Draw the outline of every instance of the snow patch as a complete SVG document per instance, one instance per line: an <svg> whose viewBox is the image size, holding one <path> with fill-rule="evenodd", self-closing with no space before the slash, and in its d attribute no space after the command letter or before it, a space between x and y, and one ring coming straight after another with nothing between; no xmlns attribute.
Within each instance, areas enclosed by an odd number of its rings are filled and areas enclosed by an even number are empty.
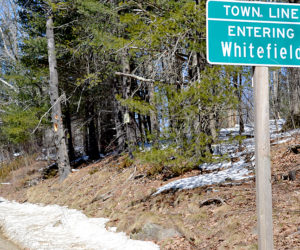
<svg viewBox="0 0 300 250"><path fill-rule="evenodd" d="M287 138L285 139L279 140L275 142L272 143L272 145L275 145L284 143L288 142L292 140L292 138Z"/></svg>
<svg viewBox="0 0 300 250"><path fill-rule="evenodd" d="M169 183L159 188L153 195L156 195L164 191L172 189L191 189L203 186L215 184L223 182L227 180L234 181L252 178L254 176L251 175L252 171L245 167L244 161L241 161L234 164L229 168L221 171L200 175L186 178L177 180Z"/></svg>
<svg viewBox="0 0 300 250"><path fill-rule="evenodd" d="M225 142L222 144L213 145L213 151L215 155L228 155L229 159L237 158L237 162L233 163L229 162L223 162L210 164L204 163L198 167L203 170L215 171L211 173L182 179L171 182L157 189L153 196L169 189L190 189L203 186L221 183L230 180L241 180L254 177L253 171L255 164L255 153L254 126L251 124L245 124L245 131L242 135L249 137L242 141L242 145L240 145L235 141L231 142L230 138L239 135L239 124L232 128L224 128L220 130L219 138ZM293 139L293 136L300 133L300 129L296 129L288 132L280 132L285 122L284 118L278 120L270 120L270 139L276 139L278 140L271 145L287 142ZM239 150L240 146L245 149L241 151Z"/></svg>
<svg viewBox="0 0 300 250"><path fill-rule="evenodd" d="M223 168L225 169L231 167L231 162L222 162L218 163L205 163L199 166L200 169L205 170L211 171Z"/></svg>
<svg viewBox="0 0 300 250"><path fill-rule="evenodd" d="M24 152L17 152L13 153L13 155L14 157L18 157L24 154L22 153Z"/></svg>
<svg viewBox="0 0 300 250"><path fill-rule="evenodd" d="M88 218L80 211L56 205L51 205L45 206L26 203L22 204L15 202L10 202L0 197L0 225L5 233L10 239L23 247L33 250L37 249L50 250L103 250L156 250L160 247L151 242L132 240L128 238L125 233L119 233L113 232L114 228L108 231L105 227L106 222L110 219L100 218Z"/></svg>

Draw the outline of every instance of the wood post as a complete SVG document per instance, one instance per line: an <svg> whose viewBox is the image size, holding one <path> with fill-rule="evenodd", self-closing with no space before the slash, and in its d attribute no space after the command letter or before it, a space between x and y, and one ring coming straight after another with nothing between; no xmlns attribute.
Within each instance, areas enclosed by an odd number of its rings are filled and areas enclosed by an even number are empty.
<svg viewBox="0 0 300 250"><path fill-rule="evenodd" d="M258 224L258 246L260 250L273 250L273 236L272 213L272 200L271 177L270 145L269 116L269 82L268 67L260 66L256 66L254 70L253 78L254 88L255 116L255 154L256 176L256 200Z"/></svg>

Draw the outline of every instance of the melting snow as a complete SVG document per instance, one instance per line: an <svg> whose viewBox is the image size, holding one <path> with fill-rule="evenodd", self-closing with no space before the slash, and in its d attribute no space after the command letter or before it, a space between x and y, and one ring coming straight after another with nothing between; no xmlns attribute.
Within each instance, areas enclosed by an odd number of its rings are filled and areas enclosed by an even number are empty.
<svg viewBox="0 0 300 250"><path fill-rule="evenodd" d="M245 163L242 161L234 164L229 168L221 171L200 175L186 178L177 180L167 184L159 188L153 195L155 195L167 190L172 189L190 189L202 186L215 184L223 182L228 180L233 181L241 180L250 178L254 177L251 175L252 171L245 167Z"/></svg>
<svg viewBox="0 0 300 250"><path fill-rule="evenodd" d="M110 231L106 230L105 225L108 219L100 218L89 218L79 211L55 205L44 206L27 203L22 204L15 202L11 202L4 199L0 198L0 226L9 238L21 246L32 250L36 249L51 250L102 250L156 250L160 247L151 242L132 240L127 237L124 233L116 233L113 227Z"/></svg>
<svg viewBox="0 0 300 250"><path fill-rule="evenodd" d="M252 138L245 139L242 143L244 150L240 152L238 151L239 146L237 142L230 143L229 136L235 136L239 135L239 125L237 125L233 128L227 128L221 129L219 137L222 140L229 142L217 145L213 145L214 154L221 155L227 154L231 157L235 157L239 159L236 163L224 162L212 164L208 164L206 163L199 166L202 170L214 171L214 172L197 176L180 179L169 183L157 189L157 191L152 195L156 195L164 191L172 189L190 189L203 186L221 183L231 179L235 181L252 178L254 175L255 158L254 154L255 150L254 131L254 126L246 123L244 135ZM279 132L282 128L286 120L281 119L279 120L270 120L270 139L278 139L272 145L286 142L292 140L293 135L300 133L299 128L288 132ZM246 163L245 156L250 156Z"/></svg>

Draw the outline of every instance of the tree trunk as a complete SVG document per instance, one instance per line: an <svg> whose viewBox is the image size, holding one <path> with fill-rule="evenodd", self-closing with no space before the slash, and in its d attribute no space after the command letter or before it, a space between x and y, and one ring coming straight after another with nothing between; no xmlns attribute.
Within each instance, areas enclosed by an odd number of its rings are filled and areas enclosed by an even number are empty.
<svg viewBox="0 0 300 250"><path fill-rule="evenodd" d="M67 150L64 131L63 123L62 119L61 102L61 98L59 97L58 82L57 64L55 52L55 45L54 38L53 23L52 16L49 16L46 23L46 33L48 45L48 54L50 77L50 83L49 81L50 87L49 91L50 93L50 100L52 107L52 112L51 114L54 132L54 136L55 144L57 152L57 161L59 172L61 182L68 176L71 171Z"/></svg>
<svg viewBox="0 0 300 250"><path fill-rule="evenodd" d="M89 143L88 136L88 125L86 121L83 127L83 141L84 151L87 156L88 154ZM85 121L89 120L88 119L88 115L86 113L85 117Z"/></svg>
<svg viewBox="0 0 300 250"><path fill-rule="evenodd" d="M99 150L97 136L98 138L95 124L96 116L93 101L91 103L89 99L89 94L87 97L85 109L86 114L87 128L87 138L86 136L87 142L87 156L88 154L90 160L95 160L99 159L100 155L99 154Z"/></svg>
<svg viewBox="0 0 300 250"><path fill-rule="evenodd" d="M212 138L214 142L217 140L217 135L216 122L217 124L215 114L212 112L210 112L209 115L209 127Z"/></svg>
<svg viewBox="0 0 300 250"><path fill-rule="evenodd" d="M116 135L115 113L116 111L114 105L114 94L113 92L114 90L111 84L105 91L105 95L107 95L108 96L104 98L104 97L97 101L100 103L96 106L101 107L102 107L100 112L98 112L98 121L99 141L99 148L101 153L104 154L108 152L116 149L116 142L114 139Z"/></svg>
<svg viewBox="0 0 300 250"><path fill-rule="evenodd" d="M284 125L288 128L294 127L300 127L300 69L298 68L289 68L288 71L288 75L290 91L290 116L287 120L286 124ZM300 4L300 0L289 0L289 3Z"/></svg>
<svg viewBox="0 0 300 250"><path fill-rule="evenodd" d="M134 129L135 125L133 120L134 118L134 114L130 112L129 111L127 107L123 107L123 120L125 128L126 138L126 149L127 147L130 153L133 151L133 147L135 142L135 133ZM122 94L124 99L128 99L130 95L131 87L131 80L129 77L123 76L122 79ZM126 50L124 50L122 54L121 62L122 66L122 72L125 73L129 74L130 72L130 65L128 57L129 56Z"/></svg>
<svg viewBox="0 0 300 250"><path fill-rule="evenodd" d="M154 135L153 140L153 144L156 146L158 146L159 139L160 133L159 126L159 122L157 116L157 112L151 109L150 112L150 117L151 123L150 121L151 127L151 131L153 134ZM149 95L149 103L152 107L156 109L155 104L154 98L155 92L154 85L153 83L149 83L148 87Z"/></svg>
<svg viewBox="0 0 300 250"><path fill-rule="evenodd" d="M273 90L272 94L274 105L275 120L276 119L280 119L280 102L278 93L279 87L279 70L274 70L273 73Z"/></svg>
<svg viewBox="0 0 300 250"><path fill-rule="evenodd" d="M125 149L125 134L123 122L123 108L115 97L119 92L120 87L119 84L118 79L114 79L114 89L113 87L114 94L113 92L114 97L113 101L114 107L114 116L116 132L116 137L115 139L117 143L117 151L120 152L124 151Z"/></svg>
<svg viewBox="0 0 300 250"><path fill-rule="evenodd" d="M97 133L95 124L95 120L94 118L90 118L88 129L89 133L89 141L88 154L91 160L95 160L99 159L100 155L99 154L98 142L97 137Z"/></svg>
<svg viewBox="0 0 300 250"><path fill-rule="evenodd" d="M300 72L298 68L289 68L288 70L288 74L290 93L290 117L288 118L285 127L290 128L300 127Z"/></svg>
<svg viewBox="0 0 300 250"><path fill-rule="evenodd" d="M159 138L160 134L158 117L157 116L156 107L154 97L155 99L155 89L154 84L153 82L149 82L147 85L147 100L149 103L149 104L154 108L150 110L150 133L152 133L153 137L153 144L156 146L158 146ZM152 59L153 58L149 57L149 63L146 69L148 75L151 80L155 75L155 71L153 70Z"/></svg>
<svg viewBox="0 0 300 250"><path fill-rule="evenodd" d="M280 101L278 97L279 81L279 70L275 69L272 73L272 77L273 81L272 80L273 85L270 86L274 87L270 90L272 103L271 107L275 121L276 129L278 132L278 119L280 119L280 115L279 111L280 109L280 105L279 103Z"/></svg>
<svg viewBox="0 0 300 250"><path fill-rule="evenodd" d="M67 101L65 112L65 120L67 131L68 149L69 160L71 161L71 162L75 160L75 153L73 143L72 125L71 123L70 106L68 102Z"/></svg>
<svg viewBox="0 0 300 250"><path fill-rule="evenodd" d="M290 77L291 95L291 111L292 115L299 115L300 113L300 96L299 98L300 88L299 86L300 82L299 72L298 68L291 68L290 71Z"/></svg>
<svg viewBox="0 0 300 250"><path fill-rule="evenodd" d="M231 108L228 110L228 125L226 126L231 127L235 127L236 121L236 114L237 116L236 112L237 113L235 109Z"/></svg>
<svg viewBox="0 0 300 250"><path fill-rule="evenodd" d="M242 95L243 91L242 86L242 76L239 72L238 74L237 72L236 94L237 92L238 102L238 108L239 126L239 135L243 135L242 134L244 131L244 122L243 115L242 104L243 106Z"/></svg>

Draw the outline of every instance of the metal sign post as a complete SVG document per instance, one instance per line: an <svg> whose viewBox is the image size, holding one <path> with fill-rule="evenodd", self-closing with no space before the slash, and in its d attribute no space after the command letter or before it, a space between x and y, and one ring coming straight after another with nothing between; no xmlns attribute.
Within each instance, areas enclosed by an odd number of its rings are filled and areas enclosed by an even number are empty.
<svg viewBox="0 0 300 250"><path fill-rule="evenodd" d="M273 249L273 237L272 214L272 201L271 178L270 144L269 119L269 86L268 67L258 66L254 68L253 80L254 86L255 119L255 149L256 183L256 197L257 211L258 233L258 245L260 250L269 250Z"/></svg>

